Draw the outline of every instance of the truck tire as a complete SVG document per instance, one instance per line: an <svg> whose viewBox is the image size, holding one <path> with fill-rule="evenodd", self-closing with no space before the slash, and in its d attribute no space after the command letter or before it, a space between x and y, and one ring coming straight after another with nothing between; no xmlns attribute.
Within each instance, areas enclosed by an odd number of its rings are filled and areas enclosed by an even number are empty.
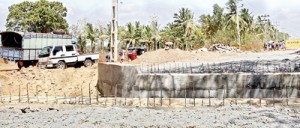
<svg viewBox="0 0 300 128"><path fill-rule="evenodd" d="M89 67L93 65L93 63L91 59L87 59L84 61L84 65L85 67Z"/></svg>
<svg viewBox="0 0 300 128"><path fill-rule="evenodd" d="M67 67L64 61L60 61L56 64L56 68L59 69L65 69Z"/></svg>

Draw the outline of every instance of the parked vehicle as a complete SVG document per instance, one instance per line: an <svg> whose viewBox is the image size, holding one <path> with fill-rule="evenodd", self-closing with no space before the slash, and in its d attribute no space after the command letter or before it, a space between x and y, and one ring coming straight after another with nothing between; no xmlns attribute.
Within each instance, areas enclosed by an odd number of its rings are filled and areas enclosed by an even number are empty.
<svg viewBox="0 0 300 128"><path fill-rule="evenodd" d="M131 60L135 60L137 57L137 56L141 55L148 50L145 49L147 48L135 47L132 47L128 48L128 53L127 53L129 61L130 60L131 62Z"/></svg>
<svg viewBox="0 0 300 128"><path fill-rule="evenodd" d="M39 66L43 66L47 68L50 68L55 67L60 69L64 69L68 66L79 66L83 65L87 67L90 66L91 66L99 59L99 55L98 53L94 54L79 54L77 49L75 45L53 45L55 46L50 46L44 47L41 51L39 55L38 64Z"/></svg>
<svg viewBox="0 0 300 128"><path fill-rule="evenodd" d="M33 65L33 66L37 64L38 60L38 55L42 48L46 46L57 45L61 45L74 44L77 42L72 41L72 36L66 35L62 35L47 33L41 33L23 32L19 32L5 31L7 32L2 32L0 33L1 37L0 50L0 57L1 57L9 61L13 61L17 63L19 68L26 67Z"/></svg>

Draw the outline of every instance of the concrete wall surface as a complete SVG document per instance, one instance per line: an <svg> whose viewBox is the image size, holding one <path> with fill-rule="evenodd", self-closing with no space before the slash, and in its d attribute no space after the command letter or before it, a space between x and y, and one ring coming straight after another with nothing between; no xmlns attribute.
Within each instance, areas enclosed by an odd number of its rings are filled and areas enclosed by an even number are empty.
<svg viewBox="0 0 300 128"><path fill-rule="evenodd" d="M190 74L175 74L161 73L157 74L143 73L140 72L138 66L130 65L124 65L99 63L99 71L98 88L101 94L105 96L114 96L116 93L118 97L165 97L182 98L186 97L191 98L206 98L210 97L219 98L270 98L275 97L275 98L298 97L300 93L298 85L300 81L300 73L223 73Z"/></svg>

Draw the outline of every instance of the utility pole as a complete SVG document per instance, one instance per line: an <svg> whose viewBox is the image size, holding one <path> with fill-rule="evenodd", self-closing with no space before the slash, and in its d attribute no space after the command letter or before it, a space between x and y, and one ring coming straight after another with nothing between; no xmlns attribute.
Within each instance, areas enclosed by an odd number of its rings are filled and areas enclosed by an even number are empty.
<svg viewBox="0 0 300 128"><path fill-rule="evenodd" d="M110 61L117 62L118 58L118 41L117 43L118 35L118 20L117 22L118 16L118 0L112 0L112 15L111 32L111 36L110 53Z"/></svg>
<svg viewBox="0 0 300 128"><path fill-rule="evenodd" d="M238 7L239 9L238 2L242 0L235 0L236 8L236 14L237 28L237 40L239 47L240 50L241 48L240 35L239 19L239 11Z"/></svg>
<svg viewBox="0 0 300 128"><path fill-rule="evenodd" d="M269 20L267 18L270 16L266 14L261 16L263 19L262 21L264 22L264 37L263 44L266 40L266 22Z"/></svg>

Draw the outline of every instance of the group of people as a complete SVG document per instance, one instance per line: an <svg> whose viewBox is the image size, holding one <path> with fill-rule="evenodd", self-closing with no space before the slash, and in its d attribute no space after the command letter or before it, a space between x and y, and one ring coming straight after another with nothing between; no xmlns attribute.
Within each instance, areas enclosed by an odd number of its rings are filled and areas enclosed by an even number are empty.
<svg viewBox="0 0 300 128"><path fill-rule="evenodd" d="M264 43L264 50L285 50L286 49L285 46L285 42L283 39L282 41L278 41L274 42L275 41L269 41Z"/></svg>
<svg viewBox="0 0 300 128"><path fill-rule="evenodd" d="M127 52L123 49L121 49L120 53L119 51L120 58L120 62L123 63L125 58L125 52ZM111 52L109 51L106 55L106 62L109 62L110 60L110 56ZM113 54L112 53L112 55L113 55Z"/></svg>

